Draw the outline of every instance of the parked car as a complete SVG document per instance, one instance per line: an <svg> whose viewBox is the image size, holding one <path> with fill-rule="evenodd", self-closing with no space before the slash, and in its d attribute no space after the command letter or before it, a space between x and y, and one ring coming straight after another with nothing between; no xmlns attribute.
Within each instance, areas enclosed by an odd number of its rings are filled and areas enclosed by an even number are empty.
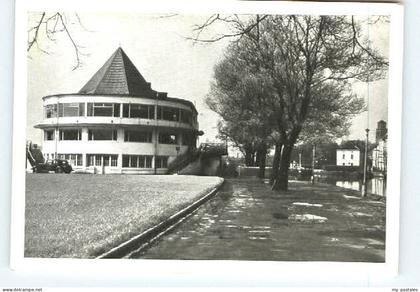
<svg viewBox="0 0 420 292"><path fill-rule="evenodd" d="M33 167L33 171L37 173L46 173L52 171L56 173L69 173L73 170L71 165L69 164L67 160L58 159L54 159L52 160L48 160L44 163L38 163Z"/></svg>

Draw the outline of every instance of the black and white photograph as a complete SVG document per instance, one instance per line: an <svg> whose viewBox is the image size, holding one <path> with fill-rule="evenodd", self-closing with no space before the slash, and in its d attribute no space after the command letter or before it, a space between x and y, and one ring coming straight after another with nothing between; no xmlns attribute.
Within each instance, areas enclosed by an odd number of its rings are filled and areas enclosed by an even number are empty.
<svg viewBox="0 0 420 292"><path fill-rule="evenodd" d="M25 59L27 81L25 103L14 106L26 106L25 144L25 158L20 160L19 171L24 174L23 259L94 259L104 262L108 259L139 260L192 260L221 261L388 263L390 253L397 253L397 237L389 244L389 227L398 223L399 177L400 112L401 94L398 90L399 76L393 73L391 58L399 59L400 51L391 49L393 21L401 21L386 10L374 10L362 5L359 13L282 13L215 13L144 13L133 11L40 10L27 12Z"/></svg>

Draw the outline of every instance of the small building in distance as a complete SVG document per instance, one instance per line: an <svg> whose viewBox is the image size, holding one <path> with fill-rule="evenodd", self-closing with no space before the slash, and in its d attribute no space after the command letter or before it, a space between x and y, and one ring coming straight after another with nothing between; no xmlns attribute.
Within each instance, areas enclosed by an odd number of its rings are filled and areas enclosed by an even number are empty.
<svg viewBox="0 0 420 292"><path fill-rule="evenodd" d="M193 103L184 99L168 97L166 93L153 90L150 83L146 81L122 49L118 48L105 63L81 89L78 93L43 96L44 112L44 118L36 127L44 131L44 139L42 149L43 154L46 159L60 158L68 160L75 170L96 173L163 174L167 172L168 165L179 156L196 147L197 137L200 133L197 118L197 111Z"/></svg>
<svg viewBox="0 0 420 292"><path fill-rule="evenodd" d="M386 171L387 167L387 137L388 139L387 125L385 121L381 120L377 123L376 136L376 146L372 151L372 166L374 171L378 171L382 172Z"/></svg>
<svg viewBox="0 0 420 292"><path fill-rule="evenodd" d="M346 148L338 148L340 149L336 149L336 165L339 166L360 166L360 150L356 148L350 148L352 149Z"/></svg>

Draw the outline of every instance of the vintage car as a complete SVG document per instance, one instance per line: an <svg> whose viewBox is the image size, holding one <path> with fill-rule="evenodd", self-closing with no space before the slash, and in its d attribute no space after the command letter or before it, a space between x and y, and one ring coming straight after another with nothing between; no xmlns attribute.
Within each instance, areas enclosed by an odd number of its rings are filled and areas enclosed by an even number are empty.
<svg viewBox="0 0 420 292"><path fill-rule="evenodd" d="M55 159L51 160L47 160L46 162L42 163L38 163L33 167L33 171L37 173L47 173L51 171L53 171L56 173L69 173L73 170L71 165L69 164L67 160Z"/></svg>

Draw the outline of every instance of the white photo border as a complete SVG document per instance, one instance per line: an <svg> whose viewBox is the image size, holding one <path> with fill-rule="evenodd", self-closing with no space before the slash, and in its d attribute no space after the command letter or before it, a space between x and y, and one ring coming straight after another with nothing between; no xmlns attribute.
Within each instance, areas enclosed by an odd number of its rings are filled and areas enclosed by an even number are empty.
<svg viewBox="0 0 420 292"><path fill-rule="evenodd" d="M86 0L59 1L47 0L28 1L16 0L14 96L13 125L13 142L11 244L10 259L11 268L15 270L32 270L76 272L82 275L86 273L126 278L130 276L137 277L141 273L143 277L186 275L199 275L204 274L215 279L228 275L239 276L245 279L251 277L262 279L272 278L293 281L329 279L346 274L349 280L371 279L376 278L381 279L396 276L398 272L399 226L401 143L402 83L403 33L403 6L399 4L292 2L263 1L261 2L247 1L155 1L121 0L116 1ZM387 192L386 211L386 263L314 262L218 261L138 260L53 259L24 257L25 193L25 165L26 155L24 147L26 143L27 89L27 15L28 11L77 11L92 12L107 11L151 14L159 13L206 14L212 13L263 14L366 15L390 15L388 114L388 178Z"/></svg>

